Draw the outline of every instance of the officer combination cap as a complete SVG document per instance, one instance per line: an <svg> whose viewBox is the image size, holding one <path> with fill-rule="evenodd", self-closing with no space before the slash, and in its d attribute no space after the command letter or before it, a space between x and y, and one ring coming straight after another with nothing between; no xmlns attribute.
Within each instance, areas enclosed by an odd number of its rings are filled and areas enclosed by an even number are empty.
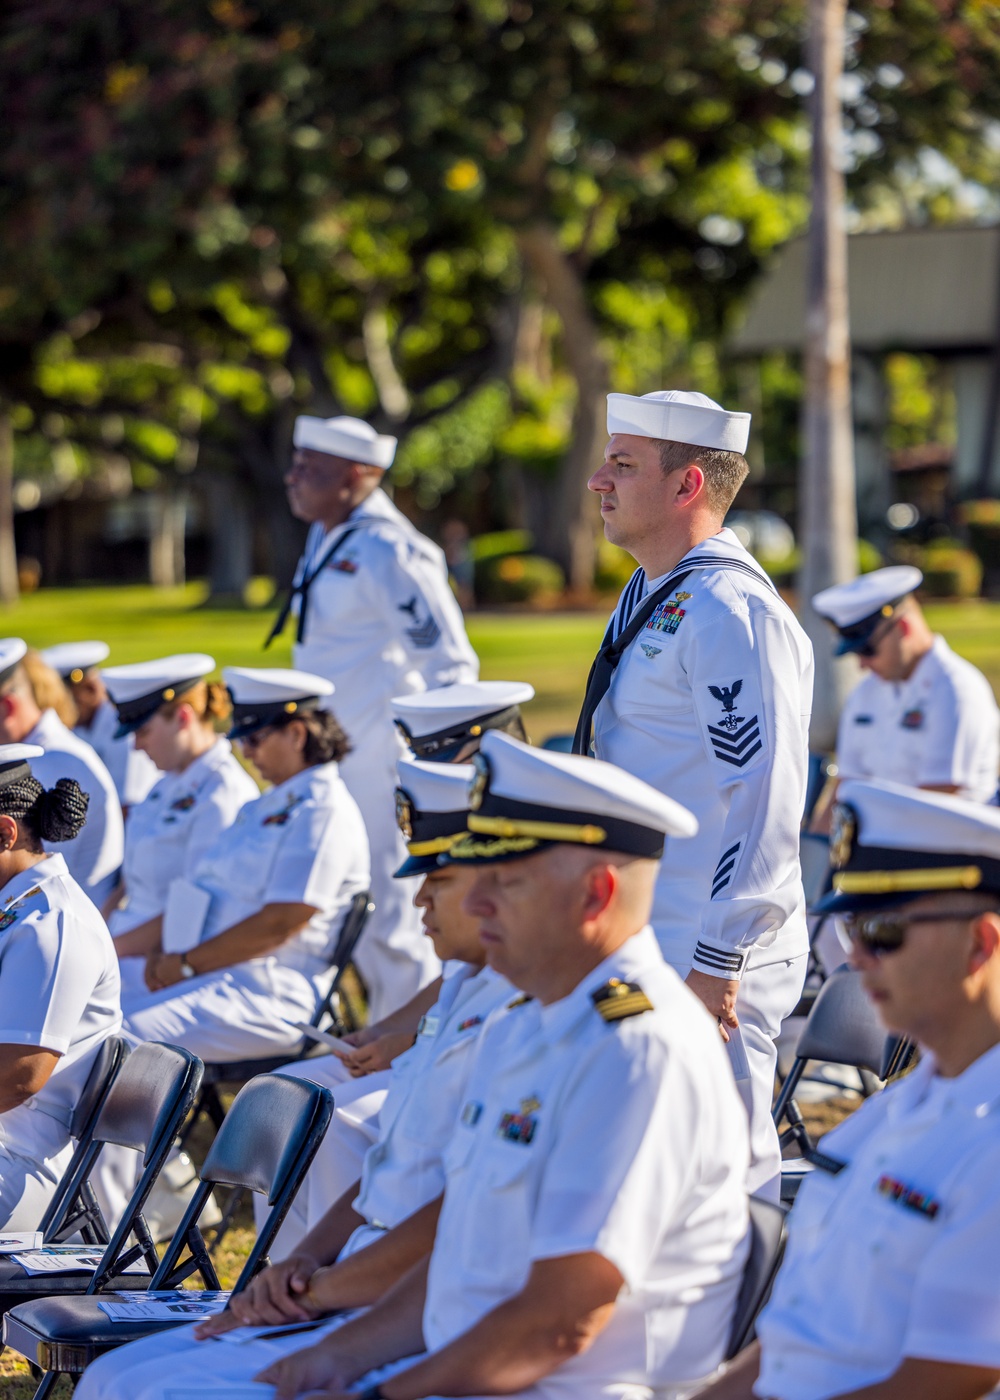
<svg viewBox="0 0 1000 1400"><path fill-rule="evenodd" d="M141 728L161 706L181 696L215 669L215 659L207 654L193 653L174 655L154 660L107 668L102 675L119 718L115 737L120 738Z"/></svg>
<svg viewBox="0 0 1000 1400"><path fill-rule="evenodd" d="M323 703L336 689L332 682L308 672L284 668L259 668L225 667L222 673L233 707L232 722L229 734L230 739L241 739L264 727L323 708Z"/></svg>
<svg viewBox="0 0 1000 1400"><path fill-rule="evenodd" d="M396 816L397 824L407 844L408 858L395 874L398 878L426 873L438 868L438 856L446 851L467 832L468 794L475 771L471 765L421 761L403 758L397 761Z"/></svg>
<svg viewBox="0 0 1000 1400"><path fill-rule="evenodd" d="M922 894L960 890L1000 894L1000 809L946 794L910 788L887 782L852 780L842 781L832 816L830 850L833 890L816 905L817 912L838 913L901 903Z"/></svg>
<svg viewBox="0 0 1000 1400"><path fill-rule="evenodd" d="M554 844L580 845L654 859L662 857L666 836L689 837L697 834L698 821L686 808L623 770L600 760L536 749L497 731L489 731L472 761L475 772L469 795L468 835L440 858L444 861L490 862L526 856Z"/></svg>
<svg viewBox="0 0 1000 1400"><path fill-rule="evenodd" d="M708 448L744 453L748 443L751 415L745 412L729 411L702 393L676 390L660 390L642 396L614 393L607 395L607 430L610 435L621 433L659 440L694 444Z"/></svg>
<svg viewBox="0 0 1000 1400"><path fill-rule="evenodd" d="M110 647L104 641L88 641L64 643L45 649L40 653L44 662L59 674L64 681L75 683L82 681L87 672L99 666L109 655Z"/></svg>
<svg viewBox="0 0 1000 1400"><path fill-rule="evenodd" d="M348 460L386 469L393 463L398 440L392 436L380 435L368 424L360 419L344 416L326 419L301 414L296 420L293 435L293 443L296 448L309 449Z"/></svg>
<svg viewBox="0 0 1000 1400"><path fill-rule="evenodd" d="M892 617L902 600L920 586L923 576L918 568L911 566L891 566L868 573L846 583L824 589L812 598L812 604L817 613L832 623L840 634L837 655L857 651L866 646L877 627L886 619Z"/></svg>
<svg viewBox="0 0 1000 1400"><path fill-rule="evenodd" d="M41 756L45 751L41 746L31 744L13 743L0 746L0 790L31 775L29 763L31 759Z"/></svg>
<svg viewBox="0 0 1000 1400"><path fill-rule="evenodd" d="M527 683L496 681L477 681L435 688L415 695L394 698L391 703L395 722L407 744L418 758L444 763L450 762L465 745L480 738L486 730L502 728L520 716L520 705L534 698L534 688Z"/></svg>
<svg viewBox="0 0 1000 1400"><path fill-rule="evenodd" d="M20 638L6 638L0 640L0 685L7 681L13 674L27 653L28 648L26 642Z"/></svg>

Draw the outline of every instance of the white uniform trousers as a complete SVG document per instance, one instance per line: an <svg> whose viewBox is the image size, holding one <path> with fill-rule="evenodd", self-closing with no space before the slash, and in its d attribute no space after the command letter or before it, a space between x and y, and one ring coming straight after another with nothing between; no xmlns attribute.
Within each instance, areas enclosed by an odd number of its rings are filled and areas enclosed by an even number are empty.
<svg viewBox="0 0 1000 1400"><path fill-rule="evenodd" d="M307 1346L313 1345L339 1327L344 1319L338 1318L307 1332L237 1344L223 1340L194 1341L191 1327L185 1326L121 1347L97 1360L86 1370L74 1394L74 1400L166 1400L173 1395L204 1394L232 1400L271 1400L275 1388L253 1383L253 1377L268 1365ZM692 1386L657 1388L625 1383L600 1387L601 1400L684 1400L703 1386L701 1381ZM556 1377L517 1393L513 1400L553 1400L562 1393ZM415 1355L372 1372L364 1380L373 1385L421 1360Z"/></svg>
<svg viewBox="0 0 1000 1400"><path fill-rule="evenodd" d="M386 1070L359 1078L352 1078L333 1054L288 1065L280 1073L314 1082L330 1089L334 1097L334 1113L325 1135L269 1251L275 1261L287 1258L339 1197L359 1180L367 1150L378 1140L380 1111L388 1086L390 1071ZM258 1231L268 1212L267 1202L255 1193L252 1201Z"/></svg>
<svg viewBox="0 0 1000 1400"><path fill-rule="evenodd" d="M416 993L439 975L442 966L422 928L420 913L413 905L413 897L421 882L419 877L397 880L393 875L407 857L406 848L395 821L396 749L391 737L373 751L371 743L350 753L340 764L340 774L360 809L369 839L371 862L371 892L375 908L366 925L353 960L368 987L368 1023L382 1019L410 1000Z"/></svg>
<svg viewBox="0 0 1000 1400"><path fill-rule="evenodd" d="M0 1115L0 1226L14 1230L32 1230L36 1228L72 1155L73 1145L68 1139L67 1127L50 1115L32 1108L30 1101Z"/></svg>
<svg viewBox="0 0 1000 1400"><path fill-rule="evenodd" d="M301 1031L292 1023L310 1020L315 1010L318 995L311 980L301 971L270 958L189 979L157 992L147 992L136 1000L122 1000L126 1031L140 1041L159 1041L179 1045L208 1062L230 1062L294 1051L301 1042Z"/></svg>
<svg viewBox="0 0 1000 1400"><path fill-rule="evenodd" d="M775 1202L780 1199L781 1155L777 1131L772 1118L777 1062L777 1039L783 1022L792 1012L800 1000L807 970L808 952L791 958L762 965L754 965L753 955L740 983L736 1007L749 1073L749 1078L737 1078L737 1086L749 1114L751 1159L747 1182L747 1191ZM680 977L686 977L691 967L673 962Z"/></svg>

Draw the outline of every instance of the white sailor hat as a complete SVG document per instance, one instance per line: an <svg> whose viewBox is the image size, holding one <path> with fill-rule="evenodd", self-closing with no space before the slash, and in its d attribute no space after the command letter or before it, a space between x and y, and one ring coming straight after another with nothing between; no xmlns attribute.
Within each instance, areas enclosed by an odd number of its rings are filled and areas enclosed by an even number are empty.
<svg viewBox="0 0 1000 1400"><path fill-rule="evenodd" d="M397 761L396 816L397 824L407 844L408 858L395 873L399 878L425 873L438 868L438 857L467 832L468 794L475 771L471 765L421 761L403 758Z"/></svg>
<svg viewBox="0 0 1000 1400"><path fill-rule="evenodd" d="M714 449L744 453L748 442L751 417L749 413L726 410L703 393L663 389L641 396L613 393L607 395L607 430L609 435L626 434L659 440L687 443Z"/></svg>
<svg viewBox="0 0 1000 1400"><path fill-rule="evenodd" d="M141 728L161 706L182 695L215 669L215 659L207 654L195 653L173 655L159 659L107 668L102 675L117 712L119 721L115 737L120 738Z"/></svg>
<svg viewBox="0 0 1000 1400"><path fill-rule="evenodd" d="M536 749L495 730L484 735L480 751L471 761L476 772L469 792L468 836L449 849L439 860L484 863L526 856L554 844L572 844L605 849L651 859L662 857L665 836L690 837L697 833L698 822L690 811L629 773L601 760Z"/></svg>
<svg viewBox="0 0 1000 1400"><path fill-rule="evenodd" d="M816 906L817 912L835 913L902 903L919 895L945 890L970 890L1000 894L1000 809L949 795L889 783L846 779L841 783L832 815L830 854L833 868L832 889Z"/></svg>
<svg viewBox="0 0 1000 1400"><path fill-rule="evenodd" d="M26 654L28 649L26 642L20 638L6 638L0 640L0 684L4 683L14 672Z"/></svg>
<svg viewBox="0 0 1000 1400"><path fill-rule="evenodd" d="M259 668L225 667L222 672L233 706L232 724L228 734L231 739L243 739L257 730L321 708L325 699L334 693L334 685L326 679L304 671L284 668Z"/></svg>
<svg viewBox="0 0 1000 1400"><path fill-rule="evenodd" d="M44 752L43 748L35 744L13 743L0 746L0 789L31 775L29 760L41 756Z"/></svg>
<svg viewBox="0 0 1000 1400"><path fill-rule="evenodd" d="M486 730L502 728L520 717L520 705L534 698L534 688L528 683L496 681L478 681L435 688L418 694L394 698L391 702L394 720L405 741L418 758L447 764L471 741L478 740Z"/></svg>
<svg viewBox="0 0 1000 1400"><path fill-rule="evenodd" d="M922 584L923 575L918 568L911 566L891 566L862 575L846 583L824 589L812 598L812 604L817 613L833 624L840 634L836 655L852 652L870 655L869 644L873 633L884 620L893 616L900 602Z"/></svg>
<svg viewBox="0 0 1000 1400"><path fill-rule="evenodd" d="M387 469L393 462L397 445L396 437L378 434L369 424L360 419L344 416L326 419L301 414L296 420L293 435L293 443L296 448L310 449L349 460Z"/></svg>
<svg viewBox="0 0 1000 1400"><path fill-rule="evenodd" d="M95 640L59 644L44 650L40 653L44 662L58 673L64 681L75 683L81 681L88 671L100 665L109 656L110 648L105 642Z"/></svg>

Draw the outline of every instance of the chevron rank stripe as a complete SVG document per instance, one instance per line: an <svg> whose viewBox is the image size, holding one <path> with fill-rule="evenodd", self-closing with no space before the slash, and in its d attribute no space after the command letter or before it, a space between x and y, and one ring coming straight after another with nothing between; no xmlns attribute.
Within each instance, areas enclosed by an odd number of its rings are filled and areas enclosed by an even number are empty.
<svg viewBox="0 0 1000 1400"><path fill-rule="evenodd" d="M735 865L736 857L740 849L741 842L737 842L728 849L720 858L713 879L711 898L715 898L730 882L731 873Z"/></svg>
<svg viewBox="0 0 1000 1400"><path fill-rule="evenodd" d="M414 627L406 629L406 633L415 647L422 649L428 649L435 645L441 634L440 628L433 617L429 616L424 623Z"/></svg>
<svg viewBox="0 0 1000 1400"><path fill-rule="evenodd" d="M758 717L755 715L733 733L713 725L707 726L716 757L741 769L762 747Z"/></svg>

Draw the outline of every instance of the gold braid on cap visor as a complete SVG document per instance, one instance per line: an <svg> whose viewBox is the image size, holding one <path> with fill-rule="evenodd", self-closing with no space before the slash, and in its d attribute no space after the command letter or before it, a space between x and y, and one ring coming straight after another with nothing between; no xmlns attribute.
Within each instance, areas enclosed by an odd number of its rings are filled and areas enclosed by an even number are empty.
<svg viewBox="0 0 1000 1400"><path fill-rule="evenodd" d="M591 845L598 845L608 838L606 830L596 825L577 825L498 816L494 817L472 812L468 818L468 829L473 832L507 838L523 837L543 841Z"/></svg>
<svg viewBox="0 0 1000 1400"><path fill-rule="evenodd" d="M884 871L861 871L836 873L833 877L833 886L838 894L882 894L902 892L925 892L956 889L972 890L979 886L983 878L981 869L975 866L922 869L903 869Z"/></svg>
<svg viewBox="0 0 1000 1400"><path fill-rule="evenodd" d="M467 833L461 832L439 837L424 841L407 842L407 849L409 854L414 857L420 857L439 854L449 850L458 842L464 838Z"/></svg>

